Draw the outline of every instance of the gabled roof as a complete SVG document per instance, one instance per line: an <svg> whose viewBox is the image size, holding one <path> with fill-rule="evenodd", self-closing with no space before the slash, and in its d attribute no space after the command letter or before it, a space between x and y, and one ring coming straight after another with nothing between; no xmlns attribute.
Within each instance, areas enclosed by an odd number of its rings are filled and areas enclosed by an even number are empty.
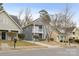
<svg viewBox="0 0 79 59"><path fill-rule="evenodd" d="M73 32L78 31L79 31L79 28L77 26L73 31Z"/></svg>
<svg viewBox="0 0 79 59"><path fill-rule="evenodd" d="M17 23L17 24L21 26L20 21L19 23L20 20L16 17L18 16L10 15Z"/></svg>
<svg viewBox="0 0 79 59"><path fill-rule="evenodd" d="M76 28L74 27L69 27L71 28L66 28L66 32L71 32Z"/></svg>
<svg viewBox="0 0 79 59"><path fill-rule="evenodd" d="M65 33L66 30L66 33L70 33L74 31L73 30L76 28L74 27L70 27L68 28L56 29L61 33Z"/></svg>
<svg viewBox="0 0 79 59"><path fill-rule="evenodd" d="M8 14L5 10L1 10L0 13L5 12L6 15L18 26L18 28L22 30L21 26L9 15Z"/></svg>
<svg viewBox="0 0 79 59"><path fill-rule="evenodd" d="M31 25L35 24L40 25L42 24L40 18L37 18L37 19L28 24L24 27L22 28L25 28ZM41 24L39 24L39 23L40 23Z"/></svg>

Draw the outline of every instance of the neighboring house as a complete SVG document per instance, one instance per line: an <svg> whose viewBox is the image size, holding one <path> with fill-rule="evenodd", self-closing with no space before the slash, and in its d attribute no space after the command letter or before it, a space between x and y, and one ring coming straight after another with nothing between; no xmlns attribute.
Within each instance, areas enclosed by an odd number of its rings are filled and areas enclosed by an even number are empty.
<svg viewBox="0 0 79 59"><path fill-rule="evenodd" d="M73 39L79 39L79 28L75 28L73 31L73 35L76 37Z"/></svg>
<svg viewBox="0 0 79 59"><path fill-rule="evenodd" d="M25 40L34 40L35 39L34 36L38 36L40 40L41 39L45 39L46 37L46 31L44 23L39 19L41 18L39 18L35 20L30 24L29 24L25 27L23 28L23 32L25 35Z"/></svg>
<svg viewBox="0 0 79 59"><path fill-rule="evenodd" d="M70 40L68 39L74 39L72 40L79 39L79 28L73 27L69 27L71 28L65 28L66 32L66 41ZM62 41L60 40L65 41L65 33L64 35L65 31L61 29L59 30L60 29L56 29L54 28L52 32L51 38L55 39L53 40L58 42Z"/></svg>
<svg viewBox="0 0 79 59"><path fill-rule="evenodd" d="M66 40L67 42L70 38L73 39L75 38L74 32L73 32L75 28L76 27L69 27L71 28L66 28L58 30L59 32L58 39L61 40L65 41L65 34L66 36ZM66 30L66 34L65 32Z"/></svg>
<svg viewBox="0 0 79 59"><path fill-rule="evenodd" d="M53 40L59 42L60 41L59 36L60 32L58 30L54 29L53 30L51 36L51 38L55 39Z"/></svg>
<svg viewBox="0 0 79 59"><path fill-rule="evenodd" d="M76 36L72 33L75 33L73 32L75 29L75 27L69 27L71 28L60 29L56 29L54 28L52 32L51 38L55 39L53 40L58 42L62 41L60 40L65 41L65 31L63 30L66 30L66 41L68 41L68 39L72 38L72 39ZM79 32L78 31L78 33L79 33ZM77 34L77 36L78 36L78 35Z"/></svg>
<svg viewBox="0 0 79 59"><path fill-rule="evenodd" d="M18 33L21 33L22 29L19 24L20 23L16 22L17 20L18 19L14 16L12 16L8 15L8 13L2 9L1 11L0 9L0 39L3 40L10 40L14 38L15 36L18 40ZM14 19L15 17L16 19Z"/></svg>

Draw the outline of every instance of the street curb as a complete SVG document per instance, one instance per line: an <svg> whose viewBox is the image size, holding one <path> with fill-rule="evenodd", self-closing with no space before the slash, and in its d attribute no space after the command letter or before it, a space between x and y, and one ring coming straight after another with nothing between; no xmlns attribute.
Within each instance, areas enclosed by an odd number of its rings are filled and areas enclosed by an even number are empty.
<svg viewBox="0 0 79 59"><path fill-rule="evenodd" d="M1 50L0 53L9 52L13 52L22 51L26 51L37 50L44 49L48 49L45 47L43 48L37 48L25 49L21 49L15 50L17 49L13 50L14 49L10 50L12 49L5 50Z"/></svg>
<svg viewBox="0 0 79 59"><path fill-rule="evenodd" d="M43 47L41 48L37 48L25 49L20 49L16 50L18 49L12 50L14 49L10 50L12 49L5 50L1 50L0 53L11 52L23 51L28 51L35 50L46 49L50 49L47 47ZM49 48L53 48L55 47L51 47ZM56 48L58 48L57 46Z"/></svg>

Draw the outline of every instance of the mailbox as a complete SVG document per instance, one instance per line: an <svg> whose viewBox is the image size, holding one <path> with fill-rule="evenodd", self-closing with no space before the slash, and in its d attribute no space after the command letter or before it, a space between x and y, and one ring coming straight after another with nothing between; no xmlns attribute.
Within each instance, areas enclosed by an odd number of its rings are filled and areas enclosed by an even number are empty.
<svg viewBox="0 0 79 59"><path fill-rule="evenodd" d="M14 38L14 49L16 46L17 39L15 38Z"/></svg>

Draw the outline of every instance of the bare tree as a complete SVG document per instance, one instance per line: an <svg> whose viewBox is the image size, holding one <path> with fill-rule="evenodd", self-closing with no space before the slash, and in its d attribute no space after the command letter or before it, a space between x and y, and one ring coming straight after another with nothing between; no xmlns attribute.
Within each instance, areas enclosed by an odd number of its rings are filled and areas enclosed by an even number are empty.
<svg viewBox="0 0 79 59"><path fill-rule="evenodd" d="M28 8L27 7L25 11L25 15L24 24L22 25L26 26L26 25L31 23L33 19L32 17L31 10Z"/></svg>
<svg viewBox="0 0 79 59"><path fill-rule="evenodd" d="M51 20L49 15L47 11L45 10L41 10L40 12L39 10L41 20L45 26L46 32L47 34L46 39L49 43L50 33L51 35L51 28L50 30L51 26L50 28L50 22Z"/></svg>
<svg viewBox="0 0 79 59"><path fill-rule="evenodd" d="M22 13L23 15L23 10L22 10L19 12L18 19L21 19Z"/></svg>
<svg viewBox="0 0 79 59"><path fill-rule="evenodd" d="M24 27L31 23L33 19L32 17L31 10L28 8L27 7L25 11L23 10L20 11L18 17L19 20L22 27ZM22 20L21 17L24 16L24 18Z"/></svg>
<svg viewBox="0 0 79 59"><path fill-rule="evenodd" d="M66 32L67 28L74 27L75 27L76 24L74 23L72 19L73 15L73 14L68 7L67 5L66 8L63 12L59 12L61 13L55 15L55 19L51 22L53 23L55 24L53 24L56 29L59 29L64 31L64 33L63 33L65 37L65 41L67 40L67 36L68 32ZM66 44L67 43L65 43L65 44Z"/></svg>
<svg viewBox="0 0 79 59"><path fill-rule="evenodd" d="M21 25L22 27L22 23L21 16L23 15L23 11L22 9L19 13L19 15L17 16L19 20L19 22Z"/></svg>

